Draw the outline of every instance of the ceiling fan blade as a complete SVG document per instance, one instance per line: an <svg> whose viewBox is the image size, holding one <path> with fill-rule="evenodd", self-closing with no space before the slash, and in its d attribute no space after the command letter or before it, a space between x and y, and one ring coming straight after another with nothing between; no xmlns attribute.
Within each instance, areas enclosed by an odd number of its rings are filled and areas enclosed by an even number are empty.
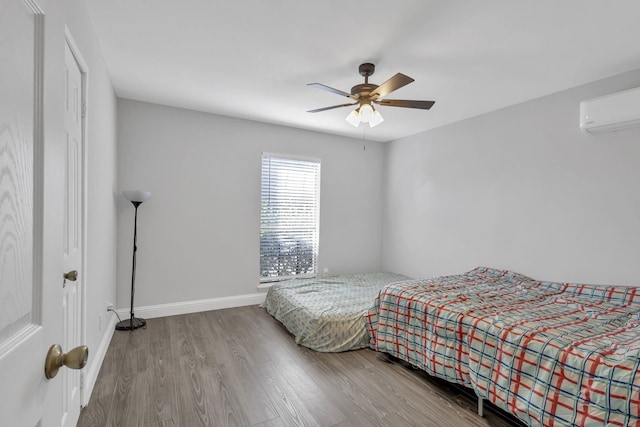
<svg viewBox="0 0 640 427"><path fill-rule="evenodd" d="M328 107L321 108L313 110L309 110L306 112L315 113L325 111L337 108L351 106L359 104L357 103L352 103L348 104L344 104L336 105Z"/></svg>
<svg viewBox="0 0 640 427"><path fill-rule="evenodd" d="M373 102L376 104L386 106L402 107L409 108L424 109L429 110L435 103L435 101L426 101L404 100L394 100L387 99L383 100L374 100Z"/></svg>
<svg viewBox="0 0 640 427"><path fill-rule="evenodd" d="M377 98L381 98L394 91L414 81L415 80L401 73L398 73L383 83L374 90L370 95L373 99Z"/></svg>
<svg viewBox="0 0 640 427"><path fill-rule="evenodd" d="M355 99L352 95L348 93L328 86L318 83L309 83L308 86L312 86L323 90L337 94L343 96Z"/></svg>

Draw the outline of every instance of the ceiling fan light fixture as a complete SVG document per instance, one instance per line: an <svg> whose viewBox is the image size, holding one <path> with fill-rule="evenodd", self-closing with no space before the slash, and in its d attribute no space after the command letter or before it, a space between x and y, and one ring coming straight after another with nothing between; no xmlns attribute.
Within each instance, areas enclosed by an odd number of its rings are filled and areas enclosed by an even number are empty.
<svg viewBox="0 0 640 427"><path fill-rule="evenodd" d="M374 111L372 106L368 103L365 103L360 105L359 111L359 115L361 123L362 122L368 123L371 119L373 115Z"/></svg>
<svg viewBox="0 0 640 427"><path fill-rule="evenodd" d="M351 107L358 104L358 108L354 110L346 117L346 122L357 128L361 122L369 123L369 127L375 127L384 121L382 115L373 107L372 103L387 106L428 110L434 105L435 101L388 99L387 95L413 82L413 79L401 73L397 73L380 85L369 83L369 77L373 75L376 66L371 63L364 63L359 66L359 74L365 78L364 83L353 86L350 93L318 83L309 83L309 85L350 99L352 102L307 111L311 113L316 113L343 107Z"/></svg>
<svg viewBox="0 0 640 427"><path fill-rule="evenodd" d="M360 119L358 109L354 109L346 118L346 121L350 124L355 127L358 127L360 123Z"/></svg>
<svg viewBox="0 0 640 427"><path fill-rule="evenodd" d="M369 121L369 126L372 128L378 125L384 121L384 119L380 113L376 110L375 109Z"/></svg>

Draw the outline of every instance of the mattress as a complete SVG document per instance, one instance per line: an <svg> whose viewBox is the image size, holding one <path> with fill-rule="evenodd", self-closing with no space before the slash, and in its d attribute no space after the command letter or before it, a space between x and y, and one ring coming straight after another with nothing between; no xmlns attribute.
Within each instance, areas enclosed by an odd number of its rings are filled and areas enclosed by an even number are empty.
<svg viewBox="0 0 640 427"><path fill-rule="evenodd" d="M263 307L289 330L295 338L296 343L320 352L338 352L368 347L369 338L365 323L364 314L372 304L381 289L388 284L410 279L399 274L379 272L379 273L356 274L308 279L296 279L277 283L269 287Z"/></svg>
<svg viewBox="0 0 640 427"><path fill-rule="evenodd" d="M367 314L372 348L396 356L441 378L473 388L478 396L486 399L530 425L598 425L619 426L640 425L640 289L633 287L580 285L538 281L512 272L481 267L464 274L393 284L384 288Z"/></svg>

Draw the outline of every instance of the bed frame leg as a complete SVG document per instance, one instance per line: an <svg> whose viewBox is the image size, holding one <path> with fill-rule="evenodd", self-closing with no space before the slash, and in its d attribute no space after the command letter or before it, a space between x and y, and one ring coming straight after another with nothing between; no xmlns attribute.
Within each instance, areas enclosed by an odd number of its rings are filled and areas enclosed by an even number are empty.
<svg viewBox="0 0 640 427"><path fill-rule="evenodd" d="M479 397L478 398L478 409L477 411L479 416L482 417L483 417L483 398Z"/></svg>

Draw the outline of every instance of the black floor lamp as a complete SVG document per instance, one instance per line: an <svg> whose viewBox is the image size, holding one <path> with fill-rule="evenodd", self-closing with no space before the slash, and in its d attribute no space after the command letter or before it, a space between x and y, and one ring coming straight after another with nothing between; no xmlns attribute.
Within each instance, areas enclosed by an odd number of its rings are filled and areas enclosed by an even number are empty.
<svg viewBox="0 0 640 427"><path fill-rule="evenodd" d="M133 330L142 327L146 325L146 320L140 318L136 318L134 314L134 301L135 287L136 265L137 239L137 218L138 206L151 197L151 193L137 190L122 191L123 196L133 204L135 208L134 226L133 245L132 275L131 282L131 298L130 319L126 319L121 321L116 324L116 330Z"/></svg>

